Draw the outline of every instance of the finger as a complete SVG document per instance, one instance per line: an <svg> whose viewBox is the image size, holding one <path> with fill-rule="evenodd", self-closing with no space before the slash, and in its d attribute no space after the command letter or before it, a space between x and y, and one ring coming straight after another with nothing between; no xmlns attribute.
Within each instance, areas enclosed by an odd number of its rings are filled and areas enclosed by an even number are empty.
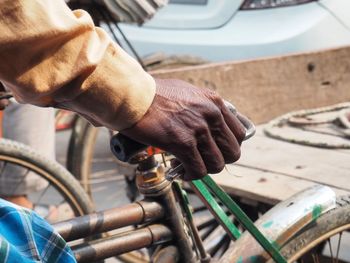
<svg viewBox="0 0 350 263"><path fill-rule="evenodd" d="M208 130L207 134L200 139L198 141L198 149L205 164L208 173L217 173L221 172L224 168L225 164L225 161L223 156L221 152L214 139Z"/></svg>
<svg viewBox="0 0 350 263"><path fill-rule="evenodd" d="M223 122L221 128L218 130L213 131L212 130L213 136L217 145L220 150L226 164L227 163L232 163L236 161L240 158L241 152L240 148L240 144L233 133L225 122Z"/></svg>
<svg viewBox="0 0 350 263"><path fill-rule="evenodd" d="M183 152L176 154L175 152L174 154L181 162L185 170L184 179L186 181L203 178L207 173L206 167L200 154L197 148L196 147L192 147Z"/></svg>

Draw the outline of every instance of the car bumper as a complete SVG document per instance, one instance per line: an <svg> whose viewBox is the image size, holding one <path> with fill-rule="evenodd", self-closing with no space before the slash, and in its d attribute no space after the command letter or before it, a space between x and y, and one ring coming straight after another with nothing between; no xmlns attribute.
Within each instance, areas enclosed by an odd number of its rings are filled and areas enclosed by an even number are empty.
<svg viewBox="0 0 350 263"><path fill-rule="evenodd" d="M156 52L163 52L169 55L180 54L191 54L212 61L238 60L316 50L350 44L350 31L324 7L316 2L297 6L253 11L240 11L227 23L223 26L215 29L187 30L156 29L126 25L120 25L123 31L139 54L143 56Z"/></svg>

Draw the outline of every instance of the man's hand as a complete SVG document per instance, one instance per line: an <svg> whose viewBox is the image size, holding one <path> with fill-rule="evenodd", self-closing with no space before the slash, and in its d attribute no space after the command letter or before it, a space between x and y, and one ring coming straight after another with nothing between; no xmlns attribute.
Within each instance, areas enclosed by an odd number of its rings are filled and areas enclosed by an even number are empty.
<svg viewBox="0 0 350 263"><path fill-rule="evenodd" d="M156 80L157 88L154 100L148 111L140 121L130 128L121 131L121 133L139 142L149 145L155 146L173 154L181 161L185 169L184 180L198 179L204 176L208 173L218 173L223 169L226 163L231 163L239 159L240 155L240 145L245 135L245 130L243 126L240 122L225 106L222 99L211 90L198 88L188 83L177 80Z"/></svg>

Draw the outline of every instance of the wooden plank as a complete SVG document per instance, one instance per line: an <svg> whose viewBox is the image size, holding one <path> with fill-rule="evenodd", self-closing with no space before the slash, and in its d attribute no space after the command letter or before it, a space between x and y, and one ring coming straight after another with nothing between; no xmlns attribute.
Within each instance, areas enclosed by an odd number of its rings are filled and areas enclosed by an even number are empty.
<svg viewBox="0 0 350 263"><path fill-rule="evenodd" d="M266 171L259 169L250 168L234 165L228 165L226 169L217 175L211 177L229 193L243 198L269 204L273 205L282 200L284 200L298 192L303 190L316 184L315 182L311 182L307 180L291 177L287 175ZM336 188L332 188L336 193L338 195L350 194L350 191L346 191Z"/></svg>
<svg viewBox="0 0 350 263"><path fill-rule="evenodd" d="M152 73L155 77L164 78L175 78L185 80L198 86L205 87L215 90L222 96L236 105L238 109L249 117L256 123L263 123L287 112L300 109L320 107L350 100L350 94L348 85L350 81L350 46L336 49L271 58L248 61L218 63L178 69L158 71Z"/></svg>
<svg viewBox="0 0 350 263"><path fill-rule="evenodd" d="M297 179L305 180L311 182L325 184L344 191L350 191L350 168L349 155L343 151L324 149L299 145L269 138L263 135L261 129L254 138L244 143L242 150L242 156L237 165L249 168L258 169L269 172L276 173Z"/></svg>

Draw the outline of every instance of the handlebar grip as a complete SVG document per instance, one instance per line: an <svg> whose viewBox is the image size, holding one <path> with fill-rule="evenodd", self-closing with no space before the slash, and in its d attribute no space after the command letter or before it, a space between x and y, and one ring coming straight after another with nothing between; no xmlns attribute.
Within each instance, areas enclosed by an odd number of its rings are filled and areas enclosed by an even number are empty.
<svg viewBox="0 0 350 263"><path fill-rule="evenodd" d="M146 149L147 147L146 145L139 143L120 133L118 133L111 138L110 145L112 153L114 154L117 159L123 162L129 162L131 158L137 154L138 153Z"/></svg>

